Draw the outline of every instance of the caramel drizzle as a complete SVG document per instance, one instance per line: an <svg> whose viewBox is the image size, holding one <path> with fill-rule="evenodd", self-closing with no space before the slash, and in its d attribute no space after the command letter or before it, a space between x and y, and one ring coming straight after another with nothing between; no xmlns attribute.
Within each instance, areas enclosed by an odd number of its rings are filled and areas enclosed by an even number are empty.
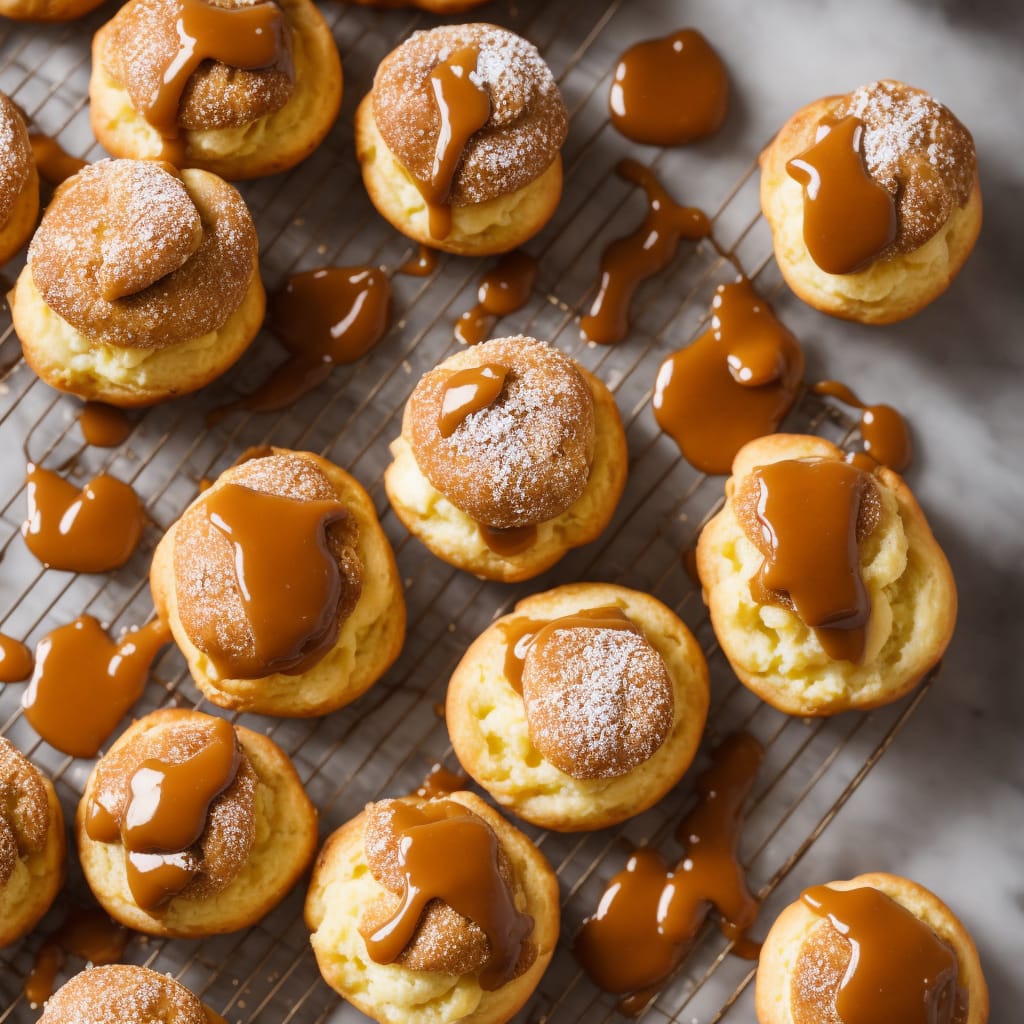
<svg viewBox="0 0 1024 1024"><path fill-rule="evenodd" d="M399 267L397 272L406 276L419 277L428 277L437 269L437 255L436 251L424 245L420 245L417 254L405 262Z"/></svg>
<svg viewBox="0 0 1024 1024"><path fill-rule="evenodd" d="M608 99L612 124L624 136L639 143L666 146L682 145L713 134L721 127L728 109L728 78L720 58L702 34L694 29L683 29L664 37L635 44L621 55Z"/></svg>
<svg viewBox="0 0 1024 1024"><path fill-rule="evenodd" d="M687 347L666 358L658 372L652 405L659 427L674 439L684 457L701 472L727 474L735 456L745 443L776 430L798 396L805 364L802 349L793 334L776 318L769 304L756 293L747 278L718 288L712 303L710 328Z"/></svg>
<svg viewBox="0 0 1024 1024"><path fill-rule="evenodd" d="M864 268L883 252L895 239L898 225L895 203L890 193L870 176L865 163L863 149L864 124L857 118L849 115L832 125L819 124L814 145L786 163L786 171L804 188L803 237L810 256L823 271L830 274L849 274Z"/></svg>
<svg viewBox="0 0 1024 1024"><path fill-rule="evenodd" d="M135 769L128 783L129 798L122 808L109 807L94 796L86 812L86 832L93 841L108 843L120 842L124 849L128 883L136 903L147 912L163 906L188 885L198 871L187 855L204 833L211 803L233 783L240 765L241 755L232 724L225 719L211 718L210 736L201 749L180 763L171 763L158 758L147 758Z"/></svg>
<svg viewBox="0 0 1024 1024"><path fill-rule="evenodd" d="M498 399L510 369L500 364L483 364L455 372L445 380L442 390L440 411L438 425L441 436L447 439L472 414L487 408Z"/></svg>
<svg viewBox="0 0 1024 1024"><path fill-rule="evenodd" d="M612 242L601 256L601 277L598 292L589 314L581 318L581 332L585 340L602 344L612 344L623 340L629 333L631 302L639 285L664 269L672 262L682 239L696 240L708 236L711 229L710 221L701 210L677 204L658 181L651 170L631 159L624 159L616 167L617 175L644 189L649 204L642 226L629 235Z"/></svg>
<svg viewBox="0 0 1024 1024"><path fill-rule="evenodd" d="M140 540L145 520L142 504L130 486L106 474L97 475L80 490L54 472L29 463L27 477L27 517L21 528L26 546L45 567L83 573L105 572L123 566L132 555Z"/></svg>
<svg viewBox="0 0 1024 1024"><path fill-rule="evenodd" d="M486 546L493 552L501 557L513 557L530 549L536 542L538 534L537 526L533 525L505 528L494 528L478 522L477 527L479 535Z"/></svg>
<svg viewBox="0 0 1024 1024"><path fill-rule="evenodd" d="M832 397L849 406L861 410L862 414L858 425L864 451L877 463L887 466L898 473L904 472L912 462L913 449L909 428L905 419L895 408L886 404L869 405L860 400L848 386L836 381L822 381L813 385L812 390L815 394Z"/></svg>
<svg viewBox="0 0 1024 1024"><path fill-rule="evenodd" d="M698 803L680 825L676 837L686 846L686 854L671 870L656 850L636 850L624 869L610 880L593 915L585 920L574 942L574 953L591 980L603 990L618 995L629 994L619 1007L625 1013L637 1016L656 995L660 985L684 959L712 907L721 915L720 929L737 944L756 919L760 903L751 895L737 853L744 806L765 753L760 744L749 734L737 733L724 740L712 754L712 764L697 780Z"/></svg>
<svg viewBox="0 0 1024 1024"><path fill-rule="evenodd" d="M455 340L467 345L474 345L486 340L497 318L516 312L524 306L529 298L536 279L538 267L536 260L524 252L516 250L502 256L494 267L482 276L478 287L477 304L459 317L454 329Z"/></svg>
<svg viewBox="0 0 1024 1024"><path fill-rule="evenodd" d="M159 652L171 639L168 629L159 620L127 633L114 644L94 617L84 615L49 633L37 644L34 671L22 701L26 719L43 739L58 750L75 757L94 757L122 718L142 695L152 664Z"/></svg>
<svg viewBox="0 0 1024 1024"><path fill-rule="evenodd" d="M942 1024L953 1019L961 997L957 983L959 968L956 952L922 921L887 895L870 886L841 891L824 885L805 890L800 897L803 904L828 921L851 945L851 960L835 997L836 1013L843 1024L875 1024L881 1017L902 1024Z"/></svg>
<svg viewBox="0 0 1024 1024"><path fill-rule="evenodd" d="M42 132L32 131L29 136L35 162L40 176L52 186L56 187L88 166L88 162L68 154L56 140Z"/></svg>
<svg viewBox="0 0 1024 1024"><path fill-rule="evenodd" d="M4 634L0 634L0 683L15 683L24 681L30 676L33 670L33 659L30 649L23 643Z"/></svg>
<svg viewBox="0 0 1024 1024"><path fill-rule="evenodd" d="M394 810L394 829L399 837L398 864L404 878L400 905L392 917L369 936L360 929L369 955L376 963L393 963L412 940L426 906L434 899L439 899L475 924L485 933L491 954L478 979L483 990L494 991L513 978L524 944L533 930L533 919L517 910L511 893L499 871L499 842L491 826L455 802L444 800L418 807L400 802Z"/></svg>
<svg viewBox="0 0 1024 1024"><path fill-rule="evenodd" d="M439 763L435 763L413 794L422 799L438 799L459 791L465 789L469 782L468 777L448 770Z"/></svg>
<svg viewBox="0 0 1024 1024"><path fill-rule="evenodd" d="M86 443L95 447L115 447L121 444L130 434L133 428L133 423L121 409L97 401L86 401L79 414L79 425Z"/></svg>

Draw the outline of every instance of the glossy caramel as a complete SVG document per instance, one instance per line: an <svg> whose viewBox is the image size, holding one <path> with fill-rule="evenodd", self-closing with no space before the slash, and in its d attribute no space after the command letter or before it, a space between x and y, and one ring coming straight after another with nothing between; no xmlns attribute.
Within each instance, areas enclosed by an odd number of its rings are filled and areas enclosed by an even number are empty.
<svg viewBox="0 0 1024 1024"><path fill-rule="evenodd" d="M34 158L39 175L49 184L55 188L87 166L89 162L70 156L56 140L46 134L33 130L29 136Z"/></svg>
<svg viewBox="0 0 1024 1024"><path fill-rule="evenodd" d="M813 385L812 390L815 394L832 397L851 407L862 410L859 426L864 451L877 463L887 466L896 472L903 473L911 463L913 455L913 447L908 424L902 415L892 406L885 404L870 405L865 403L847 386L837 381L822 381Z"/></svg>
<svg viewBox="0 0 1024 1024"><path fill-rule="evenodd" d="M406 276L421 277L429 277L437 268L437 251L421 244L416 254L401 265L397 272Z"/></svg>
<svg viewBox="0 0 1024 1024"><path fill-rule="evenodd" d="M483 275L478 286L478 302L473 308L461 314L454 328L455 339L463 344L474 345L487 339L496 319L520 310L528 300L535 282L538 268L537 262L525 252L515 250L502 256L496 265Z"/></svg>
<svg viewBox="0 0 1024 1024"><path fill-rule="evenodd" d="M23 681L29 678L33 670L33 660L31 651L24 643L0 633L0 683L14 683Z"/></svg>
<svg viewBox="0 0 1024 1024"><path fill-rule="evenodd" d="M465 789L469 782L468 777L451 771L445 768L439 763L434 763L416 790L414 795L423 799L437 799Z"/></svg>
<svg viewBox="0 0 1024 1024"><path fill-rule="evenodd" d="M79 414L79 424L83 437L87 444L96 447L117 447L129 436L133 428L133 423L121 409L100 402L86 401Z"/></svg>
<svg viewBox="0 0 1024 1024"><path fill-rule="evenodd" d="M441 407L438 424L441 437L449 438L467 417L490 406L501 393L510 368L497 364L484 364L457 371L447 378L443 385Z"/></svg>
<svg viewBox="0 0 1024 1024"><path fill-rule="evenodd" d="M502 557L513 557L526 551L533 546L537 538L537 525L528 525L519 527L501 528L496 528L477 522L477 527L479 535L487 547L496 554Z"/></svg>

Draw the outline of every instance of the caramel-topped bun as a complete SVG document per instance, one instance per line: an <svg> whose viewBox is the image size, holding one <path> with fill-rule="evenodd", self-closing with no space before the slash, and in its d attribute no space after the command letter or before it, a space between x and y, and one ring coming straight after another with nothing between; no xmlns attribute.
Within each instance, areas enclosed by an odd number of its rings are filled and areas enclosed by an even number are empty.
<svg viewBox="0 0 1024 1024"><path fill-rule="evenodd" d="M471 1020L477 1024L503 1024L528 1000L551 958L559 930L558 883L543 856L529 840L474 794L456 791L436 800L410 797L373 803L329 838L317 860L306 904L306 920L321 973L330 985L357 1008L383 1024L414 1020L442 1024Z"/></svg>
<svg viewBox="0 0 1024 1024"><path fill-rule="evenodd" d="M647 594L610 584L581 583L562 586L520 601L513 612L497 620L473 642L454 672L448 688L445 717L455 752L466 771L502 805L533 824L562 831L591 830L618 823L650 807L675 785L691 763L702 733L708 706L708 673L701 650L683 622L666 606Z"/></svg>
<svg viewBox="0 0 1024 1024"><path fill-rule="evenodd" d="M39 209L39 178L27 127L17 107L5 94L0 93L0 264L7 263L26 242L34 230ZM3 5L0 1L0 14L6 14Z"/></svg>
<svg viewBox="0 0 1024 1024"><path fill-rule="evenodd" d="M342 69L330 29L310 0L215 0L131 0L94 37L90 91L92 127L97 137L114 156L168 160L180 166L205 168L230 179L253 178L286 170L310 154L321 142L337 116L342 94Z"/></svg>
<svg viewBox="0 0 1024 1024"><path fill-rule="evenodd" d="M531 237L549 220L561 195L562 173L560 151L569 127L566 109L551 72L532 44L505 29L490 24L465 24L417 32L380 63L371 92L356 112L356 145L366 187L377 210L399 230L420 243L460 254L483 255L511 250Z"/></svg>
<svg viewBox="0 0 1024 1024"><path fill-rule="evenodd" d="M287 716L322 715L352 701L376 681L397 656L404 636L404 603L394 558L369 497L352 477L328 461L308 453L269 448L269 452L231 467L196 499L158 544L150 576L156 609L186 656L196 684L213 703L232 709Z"/></svg>
<svg viewBox="0 0 1024 1024"><path fill-rule="evenodd" d="M29 262L18 278L12 300L13 319L28 362L50 386L118 406L146 405L195 390L219 375L239 357L260 328L266 300L258 271L257 235L246 204L232 185L203 170L176 171L171 165L131 160L112 160L89 165L58 189L29 248Z"/></svg>
<svg viewBox="0 0 1024 1024"><path fill-rule="evenodd" d="M893 80L879 80L842 96L825 97L799 110L786 124L762 155L761 206L774 234L775 256L788 283L801 298L826 313L867 323L890 323L910 316L942 293L965 261L981 227L981 200L973 138L948 109L923 91Z"/></svg>
<svg viewBox="0 0 1024 1024"><path fill-rule="evenodd" d="M809 888L778 916L765 941L757 970L756 1005L758 1024L870 1024L883 1019L903 1024L985 1024L989 1015L988 993L975 946L963 925L935 895L912 881L887 873L873 873Z"/></svg>
<svg viewBox="0 0 1024 1024"><path fill-rule="evenodd" d="M737 676L765 701L792 715L828 715L853 708L870 708L894 701L912 689L941 657L951 637L956 615L956 589L949 566L912 494L898 474L867 459L867 469L845 460L841 451L825 439L798 435L771 435L746 444L737 455L726 488L726 504L702 531L697 550L698 569L716 635Z"/></svg>
<svg viewBox="0 0 1024 1024"><path fill-rule="evenodd" d="M309 863L316 844L316 815L287 756L269 738L208 715L183 709L154 712L131 725L93 768L75 819L79 851L87 882L104 909L123 925L152 935L198 936L231 931L254 923L282 898Z"/></svg>
<svg viewBox="0 0 1024 1024"><path fill-rule="evenodd" d="M387 493L401 521L441 558L486 578L514 581L532 577L556 562L569 549L594 539L609 521L624 485L626 469L625 438L614 400L605 386L569 357L534 339L514 337L488 341L452 356L420 380L406 405L401 436L392 444L393 461L384 475Z"/></svg>
<svg viewBox="0 0 1024 1024"><path fill-rule="evenodd" d="M64 881L66 852L63 815L55 790L50 781L5 738L0 737L0 948L9 945L31 930L48 910Z"/></svg>

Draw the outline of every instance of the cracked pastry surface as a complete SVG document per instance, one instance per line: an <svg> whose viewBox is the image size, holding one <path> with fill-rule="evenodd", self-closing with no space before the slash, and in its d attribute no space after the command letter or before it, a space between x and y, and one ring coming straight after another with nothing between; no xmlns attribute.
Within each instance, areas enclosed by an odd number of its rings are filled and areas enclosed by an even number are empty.
<svg viewBox="0 0 1024 1024"><path fill-rule="evenodd" d="M0 263L6 263L23 246L34 230L39 208L39 179L26 125L17 107L5 94L0 93Z"/></svg>

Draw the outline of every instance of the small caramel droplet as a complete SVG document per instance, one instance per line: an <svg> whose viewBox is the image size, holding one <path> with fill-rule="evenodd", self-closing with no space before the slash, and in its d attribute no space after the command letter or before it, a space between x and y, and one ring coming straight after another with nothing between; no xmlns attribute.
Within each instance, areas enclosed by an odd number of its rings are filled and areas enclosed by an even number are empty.
<svg viewBox="0 0 1024 1024"><path fill-rule="evenodd" d="M79 415L79 423L83 437L87 444L97 447L115 447L121 444L130 434L133 428L133 423L121 409L99 402L88 401L84 404Z"/></svg>
<svg viewBox="0 0 1024 1024"><path fill-rule="evenodd" d="M473 345L485 341L496 318L508 315L520 309L528 301L538 270L536 261L525 253L517 250L504 255L492 269L483 275L479 284L477 305L461 315L455 326L454 333L456 340L464 344Z"/></svg>
<svg viewBox="0 0 1024 1024"><path fill-rule="evenodd" d="M437 799L465 789L469 782L468 777L451 771L445 768L439 763L435 763L416 790L414 795L423 799Z"/></svg>
<svg viewBox="0 0 1024 1024"><path fill-rule="evenodd" d="M417 254L409 259L398 268L398 273L408 276L417 277L426 277L432 274L437 266L437 255L436 251L426 246L420 245Z"/></svg>
<svg viewBox="0 0 1024 1024"><path fill-rule="evenodd" d="M27 646L19 641L6 635L0 634L0 683L14 683L24 681L31 675L33 668L33 660L31 652Z"/></svg>
<svg viewBox="0 0 1024 1024"><path fill-rule="evenodd" d="M500 395L509 371L507 367L496 364L484 364L477 367L470 367L453 373L444 383L439 421L439 429L442 437L447 438L472 414L490 406Z"/></svg>
<svg viewBox="0 0 1024 1024"><path fill-rule="evenodd" d="M526 551L535 544L537 537L537 526L533 524L519 527L501 528L494 528L478 522L477 526L480 537L491 551L502 557L513 557Z"/></svg>
<svg viewBox="0 0 1024 1024"><path fill-rule="evenodd" d="M887 466L896 472L902 473L909 467L913 456L913 446L907 421L894 407L884 404L868 405L856 396L850 388L838 381L820 381L811 388L814 393L835 398L847 405L862 411L859 427L864 449L874 462Z"/></svg>

